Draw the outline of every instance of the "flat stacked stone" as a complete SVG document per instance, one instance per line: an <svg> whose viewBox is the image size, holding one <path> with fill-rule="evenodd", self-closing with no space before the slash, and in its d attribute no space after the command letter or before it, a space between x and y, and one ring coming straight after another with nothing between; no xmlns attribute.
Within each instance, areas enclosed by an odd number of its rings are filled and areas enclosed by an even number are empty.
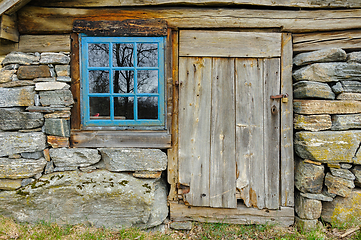
<svg viewBox="0 0 361 240"><path fill-rule="evenodd" d="M343 49L339 48L327 48L329 49L324 49L316 51L298 54L293 59L293 64L297 66L301 66L318 62L329 62L346 61L346 57L347 57L346 53Z"/></svg>

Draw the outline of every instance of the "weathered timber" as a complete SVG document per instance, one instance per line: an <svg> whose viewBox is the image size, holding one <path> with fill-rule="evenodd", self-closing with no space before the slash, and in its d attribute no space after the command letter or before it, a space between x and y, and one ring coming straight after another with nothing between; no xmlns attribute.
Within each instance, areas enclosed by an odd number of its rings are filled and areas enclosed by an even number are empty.
<svg viewBox="0 0 361 240"><path fill-rule="evenodd" d="M70 50L70 38L68 34L63 35L21 35L18 43L12 43L0 44L0 54L3 55L7 54L13 51L26 52L62 52L60 51L69 52Z"/></svg>
<svg viewBox="0 0 361 240"><path fill-rule="evenodd" d="M238 205L236 209L213 208L199 207L189 207L178 203L170 202L170 216L171 220L176 221L188 221L211 222L218 222L234 224L264 224L273 222L278 223L283 226L288 226L293 224L294 220L294 208L288 207L282 207L278 210L271 210L265 209L261 210L253 208L248 208L241 204Z"/></svg>
<svg viewBox="0 0 361 240"><path fill-rule="evenodd" d="M248 32L215 31L185 30L180 32L180 37L179 41L180 43L179 56L227 57L276 57L281 55L281 33L270 33Z"/></svg>
<svg viewBox="0 0 361 240"><path fill-rule="evenodd" d="M5 12L10 15L11 14L15 13L18 10L27 4L31 0L2 0L0 4L0 15L1 15Z"/></svg>
<svg viewBox="0 0 361 240"><path fill-rule="evenodd" d="M0 39L4 39L9 40L14 42L18 42L19 40L19 34L17 26L17 22L16 18L17 18L16 14L10 15L4 14L0 16Z"/></svg>
<svg viewBox="0 0 361 240"><path fill-rule="evenodd" d="M312 51L319 50L327 48L340 48L349 50L356 49L360 49L361 39L361 30L351 30L349 31L343 31L321 32L317 32L297 34L293 34L293 48L294 52Z"/></svg>
<svg viewBox="0 0 361 240"><path fill-rule="evenodd" d="M167 36L167 25L166 21L159 19L128 19L123 21L97 21L75 20L73 27L73 31L78 33L82 33L93 36Z"/></svg>
<svg viewBox="0 0 361 240"><path fill-rule="evenodd" d="M169 27L177 28L212 28L216 27L229 28L237 28L241 27L246 28L278 28L288 32L302 32L323 31L353 29L360 28L361 24L361 9L343 10L319 10L315 11L267 10L242 9L182 8L175 8L171 9L167 8L133 9L121 8L84 9L66 8L47 8L41 7L27 6L18 11L19 27L20 34L53 33L71 33L74 19L86 18L89 20L116 20L121 21L127 19L152 19L156 18L163 19L167 22Z"/></svg>
<svg viewBox="0 0 361 240"><path fill-rule="evenodd" d="M135 147L158 148L167 148L171 147L171 140L170 135L166 132L145 132L107 131L72 131L70 140L72 147Z"/></svg>
<svg viewBox="0 0 361 240"><path fill-rule="evenodd" d="M80 129L81 123L80 113L81 109L80 102L80 74L79 53L79 48L80 50L78 35L79 34L73 33L71 35L71 60L70 64L71 78L71 91L74 99L74 103L72 108L71 111L71 129Z"/></svg>
<svg viewBox="0 0 361 240"><path fill-rule="evenodd" d="M133 0L102 0L104 1L88 0L85 1L81 0L70 0L60 1L52 0L44 1L40 0L36 0L31 3L38 6L59 7L106 7L129 6L146 6L169 5L197 5L201 6L224 5L226 6L231 5L246 5L261 6L265 6L292 7L317 8L357 8L361 7L361 3L357 0L340 0L336 1L332 0L315 1L303 0L221 0L223 1L215 0L145 0L141 1Z"/></svg>

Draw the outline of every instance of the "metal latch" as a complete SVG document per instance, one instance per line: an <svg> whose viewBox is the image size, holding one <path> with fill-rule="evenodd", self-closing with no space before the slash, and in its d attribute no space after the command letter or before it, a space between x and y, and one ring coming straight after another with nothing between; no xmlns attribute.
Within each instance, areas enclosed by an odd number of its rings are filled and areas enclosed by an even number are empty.
<svg viewBox="0 0 361 240"><path fill-rule="evenodd" d="M287 103L288 101L288 96L289 96L286 92L285 94L275 95L271 95L270 98L273 99L282 99L283 104L284 103Z"/></svg>

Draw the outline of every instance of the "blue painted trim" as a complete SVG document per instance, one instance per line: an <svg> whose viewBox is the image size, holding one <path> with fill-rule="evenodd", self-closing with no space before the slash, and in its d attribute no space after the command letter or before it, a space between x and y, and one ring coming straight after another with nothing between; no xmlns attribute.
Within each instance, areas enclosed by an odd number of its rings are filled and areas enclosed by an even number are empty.
<svg viewBox="0 0 361 240"><path fill-rule="evenodd" d="M164 68L164 47L165 37L90 37L82 34L80 35L81 51L80 63L81 65L81 116L83 126L99 126L142 127L155 126L157 127L165 125L165 91ZM137 43L156 43L158 46L158 66L154 67L137 67ZM113 67L113 43L130 43L134 44L133 55L133 67ZM90 67L88 59L88 43L97 44L109 44L109 67ZM158 93L137 93L138 70L158 70ZM113 93L114 89L113 79L114 75L114 71L119 71L121 70L129 70L134 71L134 93ZM110 120L99 119L95 120L90 118L89 97L110 97ZM109 71L109 93L89 93L89 71L93 70L102 70ZM137 97L158 97L158 119L138 119L138 104ZM114 97L134 97L134 104L133 108L134 120L123 120L115 119L114 106Z"/></svg>

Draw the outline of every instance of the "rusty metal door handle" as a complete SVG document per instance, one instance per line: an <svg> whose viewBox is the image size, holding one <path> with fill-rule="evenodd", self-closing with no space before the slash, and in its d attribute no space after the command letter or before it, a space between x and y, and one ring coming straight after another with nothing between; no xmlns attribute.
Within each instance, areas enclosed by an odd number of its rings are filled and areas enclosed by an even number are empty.
<svg viewBox="0 0 361 240"><path fill-rule="evenodd" d="M285 94L275 95L271 95L270 98L272 99L276 99L287 98L289 96L286 92Z"/></svg>

